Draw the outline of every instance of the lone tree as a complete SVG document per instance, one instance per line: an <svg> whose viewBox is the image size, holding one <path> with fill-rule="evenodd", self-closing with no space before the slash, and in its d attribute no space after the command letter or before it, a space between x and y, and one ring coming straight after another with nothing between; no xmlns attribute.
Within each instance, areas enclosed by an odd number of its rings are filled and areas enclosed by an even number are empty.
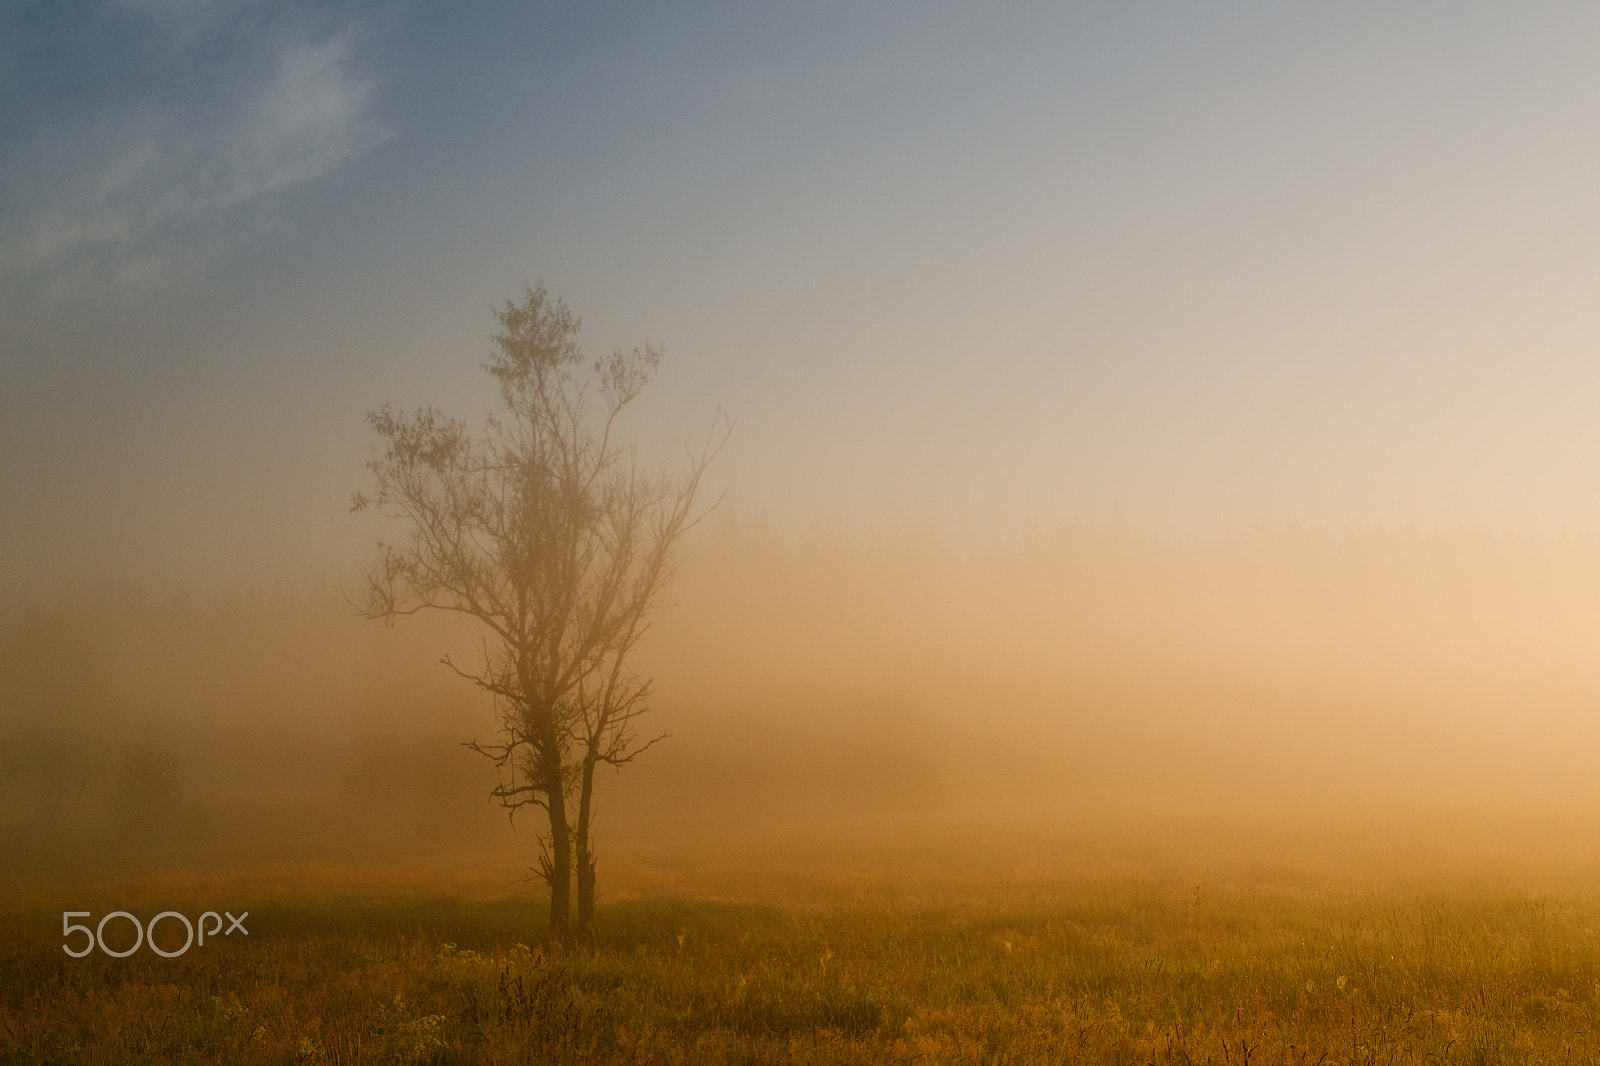
<svg viewBox="0 0 1600 1066"><path fill-rule="evenodd" d="M403 543L383 543L366 581L365 615L386 620L430 610L464 614L480 627L480 654L474 663L442 662L490 696L500 725L498 740L466 745L493 760L502 773L492 797L514 812L531 804L547 812L537 869L550 888L550 937L571 940L571 883L577 870L579 936L591 931L595 883L593 834L595 768L628 763L662 737L640 743L634 727L647 709L651 682L629 670L629 657L648 628L651 609L672 572L679 540L700 517L694 503L703 473L726 439L729 426L720 416L700 451L687 450L687 469L676 478L641 470L634 446L617 440L617 418L652 378L661 354L652 344L587 364L576 341L580 321L541 285L495 312L500 326L486 370L497 380L500 402L475 440L462 421L443 417L430 407L399 415L386 406L367 415L384 444L370 464L375 490L355 495L351 509L371 508L408 526Z"/></svg>

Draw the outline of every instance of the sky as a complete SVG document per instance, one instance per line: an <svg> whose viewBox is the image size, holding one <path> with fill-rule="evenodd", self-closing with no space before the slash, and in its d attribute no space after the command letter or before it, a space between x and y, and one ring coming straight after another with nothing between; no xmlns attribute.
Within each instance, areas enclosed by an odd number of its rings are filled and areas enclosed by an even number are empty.
<svg viewBox="0 0 1600 1066"><path fill-rule="evenodd" d="M629 430L666 467L725 410L735 429L707 484L728 509L788 528L922 526L966 543L1008 538L1027 528L1120 521L1155 536L1204 537L1255 527L1486 529L1539 537L1600 532L1600 133L1600 81L1592 76L1600 13L1565 4L1012 4L892 3L474 4L220 0L11 0L0 19L0 584L125 579L160 586L350 577L370 552L374 528L347 510L375 441L363 415L384 403L477 417L493 399L482 372L496 307L541 280L582 318L589 352L656 342L666 357Z"/></svg>

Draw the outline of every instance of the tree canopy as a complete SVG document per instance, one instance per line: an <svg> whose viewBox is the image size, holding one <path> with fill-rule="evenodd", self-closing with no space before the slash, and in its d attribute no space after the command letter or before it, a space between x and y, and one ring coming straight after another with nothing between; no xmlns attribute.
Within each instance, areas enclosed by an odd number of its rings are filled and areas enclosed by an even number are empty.
<svg viewBox="0 0 1600 1066"><path fill-rule="evenodd" d="M685 448L685 469L676 476L645 471L632 444L620 439L619 417L653 378L662 353L652 344L587 362L576 340L581 322L541 285L495 312L500 326L486 370L498 384L499 403L475 438L464 423L426 407L404 414L383 406L367 416L383 443L372 463L373 492L356 494L352 504L400 520L407 535L397 543L380 542L361 607L369 617L390 619L427 610L454 612L480 627L480 653L475 662L443 661L491 697L500 728L497 740L468 743L503 771L493 796L513 811L535 805L548 814L538 869L550 887L552 937L570 935L570 884L577 871L580 934L592 921L595 862L591 832L595 767L626 764L656 740L640 743L634 727L648 707L650 681L629 669L629 656L648 629L651 611L673 570L678 543L701 515L695 506L703 474L727 438L729 424L719 415L700 449Z"/></svg>

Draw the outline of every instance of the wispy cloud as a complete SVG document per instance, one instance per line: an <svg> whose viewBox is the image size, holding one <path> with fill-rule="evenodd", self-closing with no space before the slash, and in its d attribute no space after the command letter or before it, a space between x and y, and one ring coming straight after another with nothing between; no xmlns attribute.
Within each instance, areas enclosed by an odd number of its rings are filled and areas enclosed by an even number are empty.
<svg viewBox="0 0 1600 1066"><path fill-rule="evenodd" d="M69 5L70 17L13 27L1 66L23 107L0 124L0 182L11 190L0 194L0 294L8 311L50 315L90 300L128 301L203 269L258 230L262 206L283 189L324 176L369 149L387 134L373 115L377 78L363 58L363 28L352 22L329 26L290 8L228 0L113 0L99 5Z"/></svg>

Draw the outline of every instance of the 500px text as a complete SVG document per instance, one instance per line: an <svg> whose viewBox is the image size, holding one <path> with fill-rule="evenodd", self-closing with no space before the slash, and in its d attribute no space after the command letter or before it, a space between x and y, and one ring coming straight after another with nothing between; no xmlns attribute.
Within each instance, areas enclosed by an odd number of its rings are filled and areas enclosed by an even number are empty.
<svg viewBox="0 0 1600 1066"><path fill-rule="evenodd" d="M173 958L184 954L195 941L195 926L184 914L168 910L157 915L143 926L134 915L125 911L113 911L103 916L92 931L89 926L72 922L77 917L90 918L91 911L63 911L63 936L68 939L76 932L83 932L87 941L81 950L75 950L68 944L61 945L68 956L80 958L90 954L97 945L104 954L119 958L134 954L147 939L152 951L166 958ZM107 947L103 935L105 924L115 918L123 918L132 924L136 935L132 947L119 951ZM155 941L155 930L158 923L167 918L175 919L186 928L187 938L182 947L171 951L162 949ZM222 927L222 917L213 910L200 915L198 943L203 946L209 934L214 939ZM229 924L223 935L230 935L236 930L248 937L248 932L243 923L249 912L245 911L237 918L225 911ZM207 928L207 919L213 920L212 927Z"/></svg>

